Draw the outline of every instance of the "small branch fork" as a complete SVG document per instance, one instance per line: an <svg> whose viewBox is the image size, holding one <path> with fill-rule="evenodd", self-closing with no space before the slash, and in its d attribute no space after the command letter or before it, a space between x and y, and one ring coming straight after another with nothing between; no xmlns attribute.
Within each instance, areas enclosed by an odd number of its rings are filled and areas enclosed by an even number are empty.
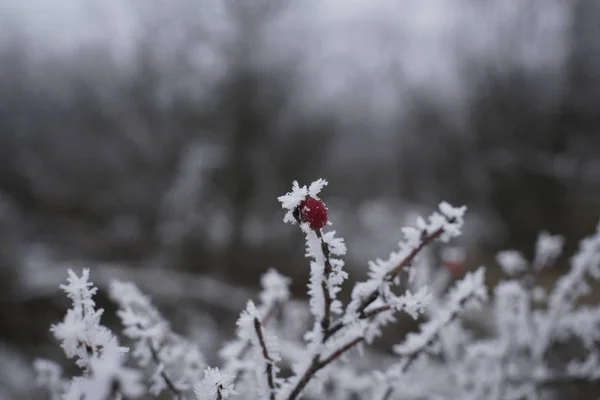
<svg viewBox="0 0 600 400"><path fill-rule="evenodd" d="M274 303L267 311L261 321L259 321L261 325L262 326L266 325L271 319L274 315L278 307L278 303ZM242 359L249 350L251 347L251 343L247 342L244 346L239 352L236 357L238 359Z"/></svg>
<svg viewBox="0 0 600 400"><path fill-rule="evenodd" d="M410 254L388 273L385 279L388 281L392 281L400 272L404 268L411 264L415 258L422 249L441 236L444 231L442 226L430 234L424 232L420 244L412 250ZM358 310L360 317L365 319L364 314L365 309L375 301L379 297L379 293L376 289L365 299Z"/></svg>
<svg viewBox="0 0 600 400"><path fill-rule="evenodd" d="M177 400L182 400L182 395L168 375L163 370L160 374L169 390L171 391ZM158 351L154 346L150 338L147 343L151 353L152 358L156 365L160 367L162 363L159 356ZM137 325L139 329L145 329L142 325L138 323Z"/></svg>
<svg viewBox="0 0 600 400"><path fill-rule="evenodd" d="M266 367L267 382L270 389L270 400L275 400L275 386L273 370L274 362L269 353L264 339L264 335L261 322L255 316L254 321L254 325L255 329L260 345L262 349L263 358L265 359Z"/></svg>
<svg viewBox="0 0 600 400"><path fill-rule="evenodd" d="M279 303L273 303L271 307L267 311L261 321L259 321L261 326L265 326L274 316L277 310L280 305ZM237 359L242 359L250 349L252 347L250 342L248 340L242 349L238 353L236 356ZM237 383L241 377L243 371L240 371L240 373L236 374L235 380L233 381Z"/></svg>
<svg viewBox="0 0 600 400"><path fill-rule="evenodd" d="M296 400L300 394L315 373L337 359L347 351L365 340L365 336L358 336L342 346L325 359L321 360L321 353L314 356L310 365L300 379L289 395L287 400ZM327 279L331 271L330 254L329 249L323 238L320 230L315 232L321 241L321 245L325 260L325 278L322 285L325 301L325 310L324 317L321 323L323 330L323 344L337 332L347 326L341 321L330 327L330 305L332 300L329 296L329 292L327 284ZM442 226L436 230L429 234L424 231L420 244L415 248L395 267L386 276L386 281L393 281L403 268L411 264L420 251L429 244L441 236L444 231ZM366 308L374 302L380 295L379 291L375 290L366 297L361 304L358 310L360 319L371 318L382 312L390 310L392 307L388 304L365 312Z"/></svg>
<svg viewBox="0 0 600 400"><path fill-rule="evenodd" d="M415 249L394 268L389 272L385 279L388 281L392 281L399 273L403 269L411 264L422 249L441 236L443 232L443 228L439 228L430 234L424 234L420 243ZM370 295L365 298L358 309L359 317L362 319L366 319L371 318L380 313L391 309L391 305L387 304L382 306L368 311L365 311L367 307L373 303L380 295L378 290L374 290ZM344 327L343 322L339 321L333 326L331 328L325 336L325 341L334 334Z"/></svg>

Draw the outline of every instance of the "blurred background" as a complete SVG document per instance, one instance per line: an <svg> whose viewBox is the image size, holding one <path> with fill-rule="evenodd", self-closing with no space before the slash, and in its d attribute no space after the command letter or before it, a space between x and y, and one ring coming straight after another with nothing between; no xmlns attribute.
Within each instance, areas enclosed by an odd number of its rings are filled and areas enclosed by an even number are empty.
<svg viewBox="0 0 600 400"><path fill-rule="evenodd" d="M182 333L215 332L198 338L209 342L232 334L233 320L248 298L256 295L260 274L271 266L294 278L294 293L303 297L308 270L300 231L282 222L283 213L276 198L290 189L292 179L305 184L323 176L331 182L322 194L338 234L346 238L349 249L347 265L354 279L364 278L367 260L388 255L401 237L401 226L413 222L416 214L428 215L441 200L470 207L467 228L459 244L466 249L466 269L482 264L498 271L494 256L499 249L516 248L531 256L538 230L565 234L568 255L596 225L600 210L600 3L596 0L420 0L250 0L3 0L0 4L0 364L0 397L11 398L32 383L30 361L37 356L64 360L47 328L61 319L68 305L57 286L66 276L66 268L91 267L93 279L103 290L112 278L132 280L153 297ZM563 273L568 265L566 257L554 272Z"/></svg>

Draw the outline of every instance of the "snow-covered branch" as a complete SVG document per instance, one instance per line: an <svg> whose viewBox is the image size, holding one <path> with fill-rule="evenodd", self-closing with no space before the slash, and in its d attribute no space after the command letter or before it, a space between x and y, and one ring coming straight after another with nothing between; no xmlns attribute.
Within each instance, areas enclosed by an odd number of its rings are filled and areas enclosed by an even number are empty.
<svg viewBox="0 0 600 400"><path fill-rule="evenodd" d="M328 182L320 179L305 187L294 181L291 192L278 198L285 212L284 221L301 226L310 265L307 302L290 299L290 279L269 268L263 275L257 301L248 300L238 319L236 337L221 348L222 369L208 367L198 345L174 332L153 302L132 283L116 280L110 283L109 296L117 305L124 336L133 342L131 354L141 370L125 366L128 349L120 346L116 335L99 322L103 311L95 308L93 297L97 291L86 268L80 276L69 269L66 285L60 285L73 304L62 321L51 328L66 354L82 370L81 376L66 378L60 365L47 360L36 360L37 385L46 388L52 400L101 400L170 394L173 399L225 400L237 396L246 400L288 400L324 398L336 400L360 399L379 400L433 398L442 400L491 398L496 400L539 399L543 393L558 393L568 385L600 385L600 307L578 301L592 290L589 279L600 280L600 225L595 235L583 241L568 270L546 296L540 275L559 261L565 239L545 232L539 234L531 262L520 252L509 250L498 253L496 259L507 276L488 293L483 266L474 271L464 271L467 254L463 248L441 246L442 267L435 264L436 242L445 243L461 234L466 207L453 207L443 201L427 219L417 218L415 227L405 227L399 248L387 257L369 263L367 280L354 284L347 305L337 298L348 275L344 269L345 241L329 228L328 209L318 195ZM393 355L380 353L369 346L383 334L383 328L395 322L400 311L417 321L418 327L393 346ZM553 355L555 342L582 345L587 357L567 356L558 361ZM230 296L225 286L220 286L223 297ZM474 329L473 320L486 329ZM352 350L357 348L363 357L357 357Z"/></svg>
<svg viewBox="0 0 600 400"><path fill-rule="evenodd" d="M69 269L67 284L60 286L72 301L72 308L68 310L63 321L52 326L51 330L56 338L61 341L61 345L67 357L76 359L76 365L83 370L83 375L72 379L66 386L62 395L62 399L105 399L111 396L122 395L132 398L140 397L145 391L141 383L141 374L137 371L124 366L124 355L128 352L128 348L119 346L117 339L109 329L100 324L100 319L103 313L102 309L96 310L93 298L97 290L89 280L89 270L84 269L80 277ZM62 389L62 385L59 370L48 363L37 361L37 372L46 374L45 384L50 386L51 392L55 395ZM38 374L38 380L42 379Z"/></svg>

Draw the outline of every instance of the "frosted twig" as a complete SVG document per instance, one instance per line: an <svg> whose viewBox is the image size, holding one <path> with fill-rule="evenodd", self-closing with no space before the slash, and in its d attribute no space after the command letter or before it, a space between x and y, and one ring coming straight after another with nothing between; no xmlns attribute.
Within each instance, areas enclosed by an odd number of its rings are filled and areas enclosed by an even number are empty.
<svg viewBox="0 0 600 400"><path fill-rule="evenodd" d="M175 385L171 379L163 369L160 373L160 375L169 389L173 394L177 400L181 400L182 396L181 392L177 389ZM153 344L149 342L148 347L151 353L153 361L155 362L159 369L162 364L159 357L158 352L155 348ZM139 329L144 329L140 324Z"/></svg>
<svg viewBox="0 0 600 400"><path fill-rule="evenodd" d="M322 234L321 230L314 231L315 232L320 241L322 250L324 257L324 271L323 278L321 285L323 291L324 301L324 311L323 316L321 321L321 325L323 333L323 337L327 338L329 334L330 318L330 312L332 301L333 300L330 295L327 281L328 281L330 275L332 270L330 256L330 251L328 245L325 241Z"/></svg>
<svg viewBox="0 0 600 400"><path fill-rule="evenodd" d="M391 282L401 270L411 264L422 249L439 237L444 231L442 226L430 234L427 234L423 236L418 247L414 248L400 263L387 274L386 281ZM380 313L392 309L391 305L387 304L365 312L365 309L375 301L380 295L379 290L374 290L365 298L358 309L359 318L364 319L368 319ZM327 340L345 326L344 322L340 320L337 322L329 329L328 334L325 339Z"/></svg>
<svg viewBox="0 0 600 400"><path fill-rule="evenodd" d="M266 364L266 368L267 382L270 389L270 394L269 396L270 400L275 400L275 387L273 369L274 360L270 357L265 341L261 323L258 318L254 317L254 325L256 333L260 346L262 350L262 354Z"/></svg>
<svg viewBox="0 0 600 400"><path fill-rule="evenodd" d="M265 315L260 322L262 326L266 325L271 319L275 313L278 305L277 303L273 303ZM251 348L251 342L249 341L248 340L235 357L238 359L242 359ZM235 379L239 379L240 375L238 375Z"/></svg>
<svg viewBox="0 0 600 400"><path fill-rule="evenodd" d="M388 273L385 279L390 282L392 281L403 268L411 264L411 263L421 250L440 236L444 231L442 226L430 234L425 234L422 238L419 245L404 259L394 268ZM379 295L379 291L375 290L362 303L358 310L359 314L362 318L366 318L364 313L365 309L375 301Z"/></svg>

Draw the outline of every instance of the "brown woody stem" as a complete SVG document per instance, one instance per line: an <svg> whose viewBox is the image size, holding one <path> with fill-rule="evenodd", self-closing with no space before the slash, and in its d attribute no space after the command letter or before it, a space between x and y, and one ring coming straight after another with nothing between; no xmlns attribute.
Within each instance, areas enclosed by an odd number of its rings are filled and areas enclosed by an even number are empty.
<svg viewBox="0 0 600 400"><path fill-rule="evenodd" d="M331 273L330 254L329 249L323 238L321 230L316 231L317 236L321 241L321 245L325 260L325 271L322 285L325 301L325 312L321 324L323 331L323 342L327 341L334 334L345 327L344 323L340 321L330 328L330 307L332 299L330 298L327 283L327 279ZM315 355L311 363L290 394L287 400L295 400L300 394L315 373L330 363L334 361L347 351L359 343L366 339L362 336L354 339L341 347L324 360L319 360L320 354ZM411 264L411 263L421 250L440 236L444 232L443 227L441 227L429 234L424 231L421 240L418 246L411 251L401 262L388 273L385 278L388 281L392 281L403 268ZM359 317L362 319L370 318L380 313L391 309L391 305L385 305L366 312L366 308L374 302L378 298L380 294L378 290L373 290L363 301L358 309ZM413 361L409 359L409 364Z"/></svg>
<svg viewBox="0 0 600 400"><path fill-rule="evenodd" d="M330 253L329 248L323 237L321 230L316 230L315 232L320 241L322 250L324 257L324 275L321 284L323 292L324 300L324 313L321 322L322 331L325 338L328 335L330 323L330 311L332 300L329 292L328 281L329 276L332 270L330 259Z"/></svg>
<svg viewBox="0 0 600 400"><path fill-rule="evenodd" d="M166 373L164 370L160 374L169 389L173 394L177 400L181 400L182 396L181 392L176 388L174 383ZM158 356L158 352L150 342L149 347L151 351L152 357L154 362L159 366L162 364Z"/></svg>
<svg viewBox="0 0 600 400"><path fill-rule="evenodd" d="M259 340L259 343L262 349L263 357L265 360L266 366L267 382L270 389L270 400L275 400L275 386L273 374L273 368L274 360L270 357L265 341L261 323L258 318L254 317L254 325L257 336Z"/></svg>
<svg viewBox="0 0 600 400"><path fill-rule="evenodd" d="M440 236L444 231L442 226L430 234L424 233L423 237L418 246L413 249L401 262L388 273L385 279L388 281L392 281L402 269L411 264L421 250ZM359 308L358 312L361 318L365 318L364 313L365 309L376 300L379 296L378 290L375 290L365 299Z"/></svg>
<svg viewBox="0 0 600 400"><path fill-rule="evenodd" d="M319 355L314 357L311 364L296 385L287 400L295 400L309 382L314 374L338 358L347 351L365 339L361 336L354 339L341 347L324 360L319 360Z"/></svg>
<svg viewBox="0 0 600 400"><path fill-rule="evenodd" d="M385 279L388 281L392 281L402 269L411 264L422 249L439 237L443 232L443 228L439 228L430 234L424 234L419 246L414 249L395 267L388 273ZM380 313L391 309L391 305L385 305L365 312L366 308L374 302L379 296L379 291L374 289L363 301L358 309L359 317L362 319L370 318ZM328 333L325 337L325 341L328 339L334 334L343 328L344 324L340 321L339 321L329 329Z"/></svg>

